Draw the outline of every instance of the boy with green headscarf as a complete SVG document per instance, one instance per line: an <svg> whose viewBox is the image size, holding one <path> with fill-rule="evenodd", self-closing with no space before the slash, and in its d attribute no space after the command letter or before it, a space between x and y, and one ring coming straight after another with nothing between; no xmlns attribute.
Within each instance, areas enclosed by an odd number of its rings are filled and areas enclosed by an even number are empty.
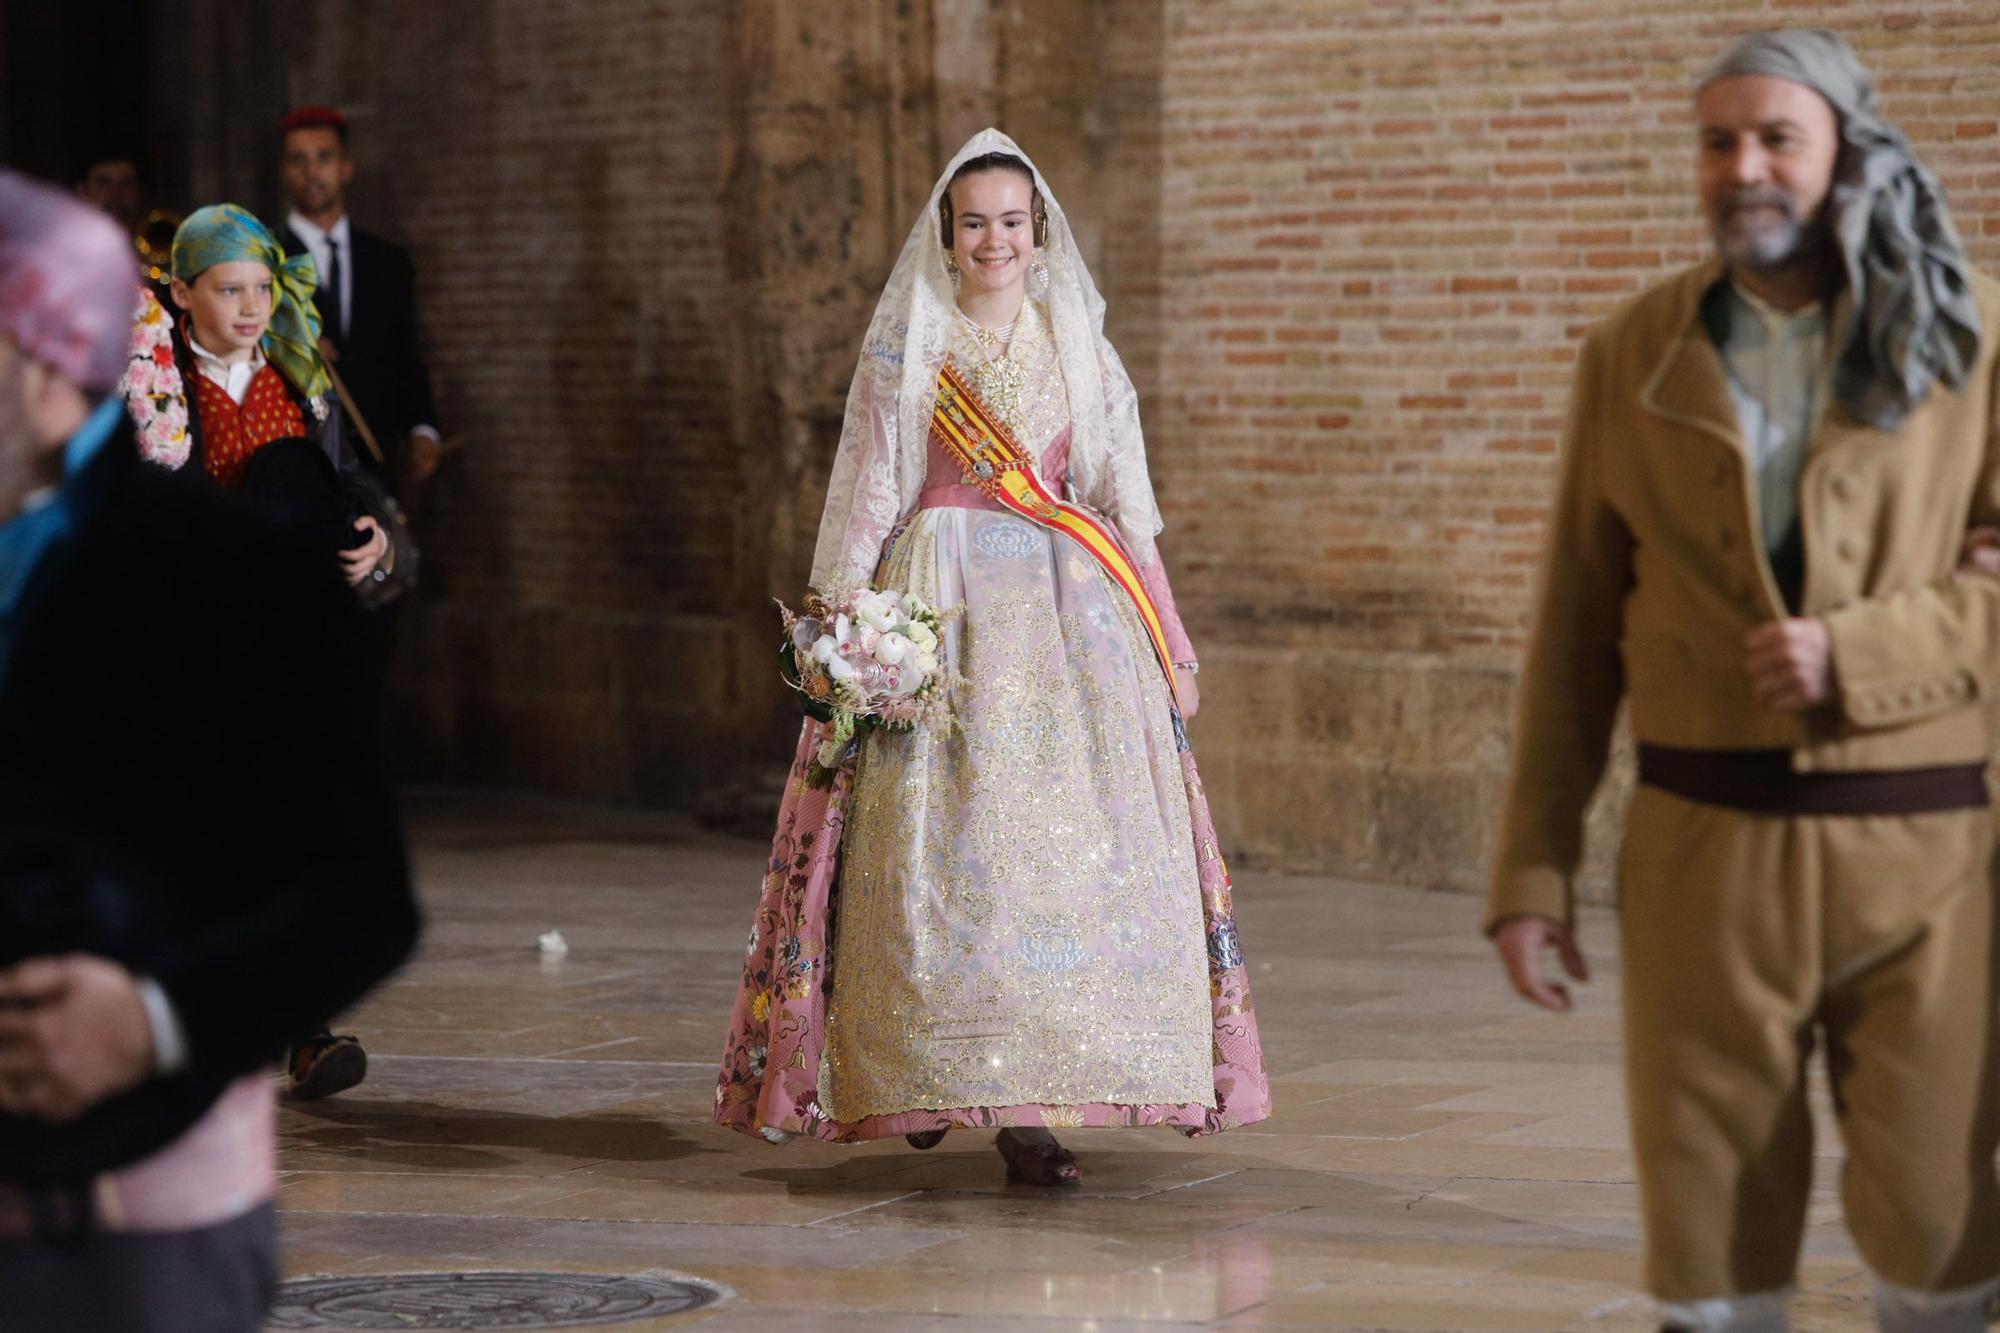
<svg viewBox="0 0 2000 1333"><path fill-rule="evenodd" d="M337 478L338 427L328 424L330 377L318 351L319 316L311 301L317 278L310 255L287 256L267 228L246 209L227 203L198 209L178 228L172 248L172 300L186 315L174 330L174 355L189 399L189 456L217 486L264 500L319 531L337 551L349 583L384 577L394 563L388 535L373 516L352 517ZM186 460L154 458L175 467Z"/></svg>
<svg viewBox="0 0 2000 1333"><path fill-rule="evenodd" d="M173 328L171 344L189 402L187 443L176 457L152 457L177 468L189 461L214 484L284 513L334 549L351 586L385 578L395 559L388 532L375 517L357 513L342 487L338 428L325 401L332 384L319 350L320 319L312 299L318 277L310 254L288 256L264 224L240 206L225 203L196 210L179 227L172 248L172 300L186 316ZM287 1072L294 1095L314 1099L353 1087L365 1077L366 1056L356 1037L321 1031L297 1043L288 1054Z"/></svg>

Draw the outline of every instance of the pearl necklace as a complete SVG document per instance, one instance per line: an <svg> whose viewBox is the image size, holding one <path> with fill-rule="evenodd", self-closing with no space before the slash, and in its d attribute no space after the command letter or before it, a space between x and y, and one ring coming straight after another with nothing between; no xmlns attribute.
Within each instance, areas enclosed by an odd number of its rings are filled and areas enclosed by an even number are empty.
<svg viewBox="0 0 2000 1333"><path fill-rule="evenodd" d="M1003 350L1008 346L1019 323L1020 315L1018 311L1014 320L997 329L990 329L976 321L960 307L955 307L959 316L989 352Z"/></svg>

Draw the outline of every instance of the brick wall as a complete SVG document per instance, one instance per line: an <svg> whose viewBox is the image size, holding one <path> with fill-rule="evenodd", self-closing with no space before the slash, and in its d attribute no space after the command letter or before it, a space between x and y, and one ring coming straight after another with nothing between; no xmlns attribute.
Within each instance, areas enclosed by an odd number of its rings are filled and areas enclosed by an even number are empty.
<svg viewBox="0 0 2000 1333"><path fill-rule="evenodd" d="M737 771L772 773L797 716L769 677L767 596L799 592L846 380L873 297L939 164L968 132L996 122L1022 138L1064 195L1110 303L1109 327L1138 383L1168 532L1162 545L1205 666L1195 738L1227 843L1250 861L1468 888L1480 882L1504 772L1509 709L1573 349L1581 329L1621 297L1704 251L1691 191L1690 79L1731 34L1747 27L1819 22L1846 32L1881 75L1886 104L1946 181L1978 260L2000 269L2000 8L1985 0L1916 5L1570 0L1165 0L744 1L728 6L478 0L415 7L315 0L287 55L292 95L348 105L363 166L356 213L414 247L446 427L474 440L421 502L431 570L405 620L396 709L405 758L419 777L681 802Z"/></svg>
<svg viewBox="0 0 2000 1333"><path fill-rule="evenodd" d="M944 158L979 126L1001 122L1049 144L1051 163L1083 183L1102 148L1093 70L1101 6L1051 0L895 5L748 0L727 6L620 1L466 0L425 7L318 0L287 33L290 100L335 102L349 113L360 170L354 214L412 247L444 430L471 441L412 504L428 561L420 593L403 611L391 709L403 770L418 778L680 803L775 776L799 726L796 705L775 681L773 597L802 593L848 381L879 288Z"/></svg>
<svg viewBox="0 0 2000 1333"><path fill-rule="evenodd" d="M1916 5L1685 0L1460 0L1396 4L1188 0L1169 4L1164 64L1162 364L1148 419L1179 597L1206 661L1196 739L1225 834L1254 859L1425 883L1479 885L1504 777L1512 684L1522 648L1573 352L1582 329L1629 293L1706 252L1692 192L1691 79L1733 34L1750 28L1821 24L1845 33L1878 75L1887 108L1946 182L1977 262L2000 270L2000 8L1985 0Z"/></svg>
<svg viewBox="0 0 2000 1333"><path fill-rule="evenodd" d="M421 595L402 618L396 713L399 750L418 776L599 794L684 795L690 732L710 718L718 743L727 737L744 671L690 671L679 645L711 644L730 601L730 566L740 514L718 456L728 436L728 343L714 332L728 299L722 200L722 18L714 7L603 0L581 7L498 0L483 4L320 6L317 31L300 34L294 97L338 102L350 111L361 172L354 203L357 218L400 237L413 248L443 428L470 441L414 506L428 558Z"/></svg>

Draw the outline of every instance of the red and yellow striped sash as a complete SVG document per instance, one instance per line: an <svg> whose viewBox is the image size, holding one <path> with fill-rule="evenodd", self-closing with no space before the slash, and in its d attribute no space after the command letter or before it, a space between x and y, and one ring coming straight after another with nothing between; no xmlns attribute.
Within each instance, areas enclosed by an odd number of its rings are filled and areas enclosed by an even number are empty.
<svg viewBox="0 0 2000 1333"><path fill-rule="evenodd" d="M1147 631L1170 689L1178 699L1177 680L1161 617L1115 529L1090 511L1055 498L1037 475L1032 457L1019 445L1004 422L984 405L954 364L947 360L941 371L930 434L964 469L966 482L1011 511L1043 527L1064 533L1083 548L1130 597Z"/></svg>

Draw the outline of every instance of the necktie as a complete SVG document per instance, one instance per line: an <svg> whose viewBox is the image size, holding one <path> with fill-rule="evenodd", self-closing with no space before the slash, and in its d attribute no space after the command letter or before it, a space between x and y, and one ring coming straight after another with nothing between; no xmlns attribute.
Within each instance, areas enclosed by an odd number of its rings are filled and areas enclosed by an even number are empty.
<svg viewBox="0 0 2000 1333"><path fill-rule="evenodd" d="M329 234L327 239L330 255L327 280L319 289L317 302L321 312L325 335L338 345L344 342L345 322L342 298L342 264L339 242Z"/></svg>

